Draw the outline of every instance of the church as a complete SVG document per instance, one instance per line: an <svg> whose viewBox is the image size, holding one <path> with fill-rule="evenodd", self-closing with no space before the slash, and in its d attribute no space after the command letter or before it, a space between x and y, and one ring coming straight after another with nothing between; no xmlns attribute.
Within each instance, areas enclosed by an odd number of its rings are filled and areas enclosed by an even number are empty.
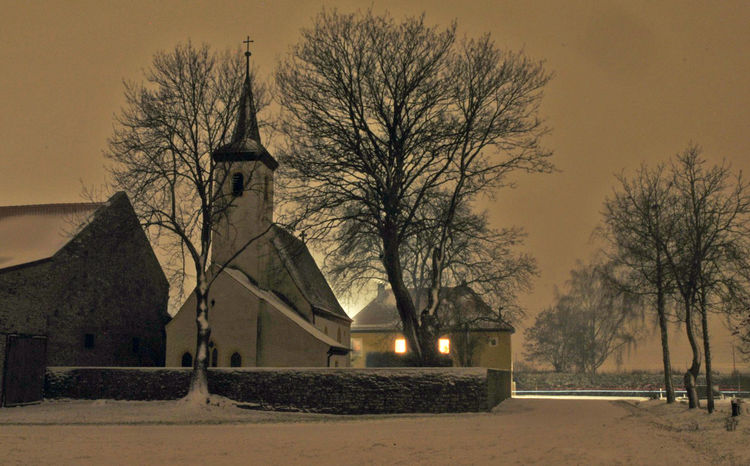
<svg viewBox="0 0 750 466"><path fill-rule="evenodd" d="M350 319L341 306L303 241L273 222L274 200L274 173L279 164L261 143L249 73L250 52L246 52L247 68L236 125L230 142L214 152L212 156L217 165L217 182L223 198L232 200L213 233L211 257L213 273L217 273L209 292L209 321L211 328L211 339L209 343L209 366L217 367L349 367ZM167 338L166 367L192 367L196 346L196 297L192 293L166 327Z"/></svg>

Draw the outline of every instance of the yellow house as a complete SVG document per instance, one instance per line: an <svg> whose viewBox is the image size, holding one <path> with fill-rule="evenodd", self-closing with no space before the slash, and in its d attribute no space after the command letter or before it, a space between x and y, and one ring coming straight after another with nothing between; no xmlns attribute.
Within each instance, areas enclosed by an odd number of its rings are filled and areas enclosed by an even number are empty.
<svg viewBox="0 0 750 466"><path fill-rule="evenodd" d="M467 285L443 288L440 293L441 301L440 314L443 322L444 334L440 336L438 343L438 352L450 355L454 366L485 367L507 370L512 370L511 336L515 329L495 312ZM375 298L353 317L351 328L351 367L368 367L368 354L371 366L375 363L373 353L407 353L406 341L401 331L401 325L396 306L395 298L391 290L387 290L381 285ZM424 304L424 292L418 296L412 291L412 297L417 305Z"/></svg>

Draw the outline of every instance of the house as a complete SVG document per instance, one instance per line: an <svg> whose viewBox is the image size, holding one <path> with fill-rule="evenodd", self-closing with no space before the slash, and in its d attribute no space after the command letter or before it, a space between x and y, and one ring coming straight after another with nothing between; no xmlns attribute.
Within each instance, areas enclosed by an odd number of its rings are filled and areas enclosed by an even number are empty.
<svg viewBox="0 0 750 466"><path fill-rule="evenodd" d="M345 313L303 241L273 222L274 172L279 164L261 143L248 70L245 78L238 117L231 141L211 154L217 165L217 177L231 182L222 183L218 178L215 184L221 187L222 198L231 200L227 213L213 230L212 249L212 273L215 277L209 291L209 320L211 328L209 347L210 366L249 367L275 366L318 367L322 366L343 367L349 365L350 318ZM167 346L166 365L171 366L193 366L196 343L196 296L192 294L167 326Z"/></svg>
<svg viewBox="0 0 750 466"><path fill-rule="evenodd" d="M22 338L36 337L40 342L46 341L46 359L43 342L39 347L41 363L52 366L162 366L165 355L164 326L168 320L168 283L148 240L125 193L119 192L103 203L48 204L0 207L0 336L0 369ZM26 357L19 353L20 362Z"/></svg>
<svg viewBox="0 0 750 466"><path fill-rule="evenodd" d="M458 286L442 288L440 292L440 314L442 318L444 333L438 339L438 351L451 357L454 366L473 366L512 370L511 336L515 329L499 316L466 284ZM377 363L374 356L380 353L407 353L406 340L401 331L401 322L399 317L393 292L380 285L376 297L354 316L351 328L352 367L366 367ZM419 308L426 304L426 292L417 293L412 289L412 297Z"/></svg>

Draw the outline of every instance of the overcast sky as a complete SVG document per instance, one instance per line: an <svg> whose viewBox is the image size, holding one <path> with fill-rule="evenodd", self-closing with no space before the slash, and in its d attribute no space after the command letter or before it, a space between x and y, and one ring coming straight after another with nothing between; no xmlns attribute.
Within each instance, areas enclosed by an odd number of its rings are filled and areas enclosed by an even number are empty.
<svg viewBox="0 0 750 466"><path fill-rule="evenodd" d="M81 184L96 185L104 182L102 151L111 132L113 116L123 103L122 79L138 79L156 51L173 48L180 41L206 42L216 49L237 48L248 34L254 39L253 58L262 78L270 78L276 62L299 37L299 32L323 6L348 11L373 5L377 13L388 9L395 18L426 12L426 22L446 26L456 18L460 35L476 36L488 31L500 47L523 50L533 58L544 59L555 77L547 87L541 110L553 132L546 139L560 173L517 177L518 189L499 192L495 201L486 205L496 226L520 225L528 231L526 247L538 260L542 275L536 282L535 291L521 299L532 315L551 303L554 284L562 284L577 258L587 259L594 250L588 238L599 221L603 199L612 190L614 173L665 160L692 142L700 144L712 160L728 159L736 169L750 167L750 130L747 113L750 106L750 2L469 1L295 1L193 2L176 1L112 2L87 1L29 2L1 0L0 9L0 205L80 201ZM357 304L350 304L349 312L358 310Z"/></svg>

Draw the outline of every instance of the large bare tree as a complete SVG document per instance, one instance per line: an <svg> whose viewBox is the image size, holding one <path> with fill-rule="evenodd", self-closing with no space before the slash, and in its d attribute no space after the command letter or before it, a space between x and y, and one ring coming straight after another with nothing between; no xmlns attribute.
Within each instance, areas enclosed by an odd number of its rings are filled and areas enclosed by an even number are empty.
<svg viewBox="0 0 750 466"><path fill-rule="evenodd" d="M604 225L601 231L611 246L610 258L615 264L626 268L625 282L621 283L629 292L642 294L650 297L655 306L660 331L664 377L668 404L675 402L675 394L671 376L671 364L669 351L667 302L673 292L672 280L667 265L664 248L670 243L677 226L677 219L674 215L674 193L664 165L657 165L653 170L644 165L639 168L633 178L629 179L622 174L617 177L619 184L612 196L605 201L603 214Z"/></svg>
<svg viewBox="0 0 750 466"><path fill-rule="evenodd" d="M680 222L671 246L664 248L673 279L681 297L686 331L693 353L692 364L684 376L691 409L699 406L695 382L700 370L701 353L695 333L696 329L701 329L707 382L708 412L714 410L708 313L735 306L745 302L746 289L744 280L739 279L747 259L748 217L750 213L750 192L740 173L735 176L726 162L709 167L698 146L692 145L674 159L672 165L672 181L675 191L675 216Z"/></svg>
<svg viewBox="0 0 750 466"><path fill-rule="evenodd" d="M443 281L447 247L453 235L458 210L470 207L477 197L507 182L509 173L550 171L549 153L539 142L546 129L537 114L543 88L550 78L540 62L532 61L523 54L499 50L488 36L457 41L455 24L444 30L426 25L423 16L396 22L390 16L374 16L371 11L353 14L323 11L311 27L302 31L302 38L275 73L284 114L281 128L289 143L281 158L287 181L287 195L301 206L292 220L312 236L345 245L360 241L373 246L366 254L378 256L393 291L409 348L422 363L429 363L437 352L436 340L439 329L439 291ZM405 278L405 250L410 240L427 226L435 229L429 255L430 266L427 304L421 309L412 301Z"/></svg>
<svg viewBox="0 0 750 466"><path fill-rule="evenodd" d="M151 237L167 254L167 265L176 266L178 287L183 283L188 268L191 264L197 284L194 291L197 298L196 320L197 326L196 350L188 400L207 402L209 395L207 380L208 346L211 331L208 320L210 287L216 272L209 260L214 227L221 222L233 201L222 188L231 170L229 162L217 163L211 156L216 150L238 136L239 127L231 134L241 106L249 92L251 104L262 108L267 102L263 88L258 86L251 90L254 79L247 62L236 52L215 53L206 45L196 47L189 43L177 45L173 50L155 53L151 66L144 73L144 81L139 83L125 82L125 106L115 120L114 132L105 155L111 160L110 171L114 187L128 193L138 216ZM249 182L244 189L255 189ZM227 264L212 264L221 268Z"/></svg>

